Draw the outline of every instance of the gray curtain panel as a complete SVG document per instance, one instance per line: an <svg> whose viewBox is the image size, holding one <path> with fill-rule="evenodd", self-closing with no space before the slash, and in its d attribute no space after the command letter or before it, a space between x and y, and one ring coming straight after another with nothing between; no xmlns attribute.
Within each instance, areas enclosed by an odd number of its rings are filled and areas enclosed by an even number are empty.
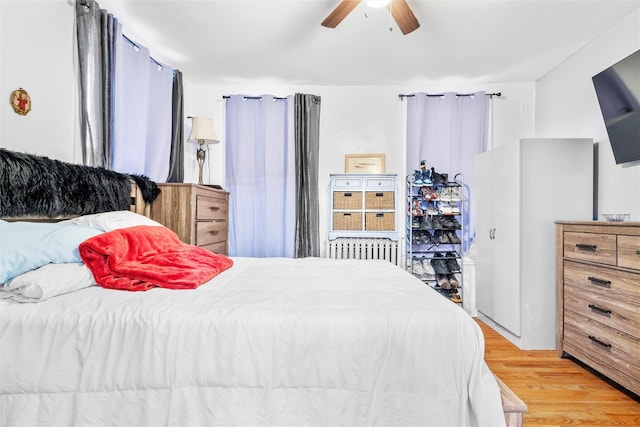
<svg viewBox="0 0 640 427"><path fill-rule="evenodd" d="M318 188L319 158L319 129L321 97L314 95L296 93L294 98L295 120L294 128L295 140L296 184L296 217L295 254L296 258L315 256L319 256L320 252L319 225L319 192Z"/></svg>
<svg viewBox="0 0 640 427"><path fill-rule="evenodd" d="M111 142L113 127L114 98L112 85L114 68L116 39L120 29L118 21L105 10L100 9L98 2L91 0L78 0L75 7L80 79L80 131L84 165L109 168L111 157Z"/></svg>
<svg viewBox="0 0 640 427"><path fill-rule="evenodd" d="M178 70L174 70L173 75L172 104L172 129L170 159L170 167L169 174L167 178L167 182L183 182L184 176L184 117L183 94L183 88L182 73Z"/></svg>

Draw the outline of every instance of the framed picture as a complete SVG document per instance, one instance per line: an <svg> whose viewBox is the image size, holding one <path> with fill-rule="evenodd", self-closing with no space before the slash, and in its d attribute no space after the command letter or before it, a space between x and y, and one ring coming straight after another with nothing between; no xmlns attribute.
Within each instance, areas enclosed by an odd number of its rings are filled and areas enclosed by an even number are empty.
<svg viewBox="0 0 640 427"><path fill-rule="evenodd" d="M385 154L345 154L345 173L359 173L370 174L385 173Z"/></svg>

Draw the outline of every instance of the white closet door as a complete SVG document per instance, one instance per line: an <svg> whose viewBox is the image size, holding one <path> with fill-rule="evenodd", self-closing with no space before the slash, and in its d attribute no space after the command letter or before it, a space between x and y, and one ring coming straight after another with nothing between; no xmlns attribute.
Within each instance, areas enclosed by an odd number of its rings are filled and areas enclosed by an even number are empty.
<svg viewBox="0 0 640 427"><path fill-rule="evenodd" d="M493 273L493 242L491 238L493 231L493 208L492 157L491 153L487 152L476 157L475 163L476 193L475 200L476 226L475 251L476 257L475 261L476 285L476 303L478 311L491 319L493 315L493 286L494 282Z"/></svg>

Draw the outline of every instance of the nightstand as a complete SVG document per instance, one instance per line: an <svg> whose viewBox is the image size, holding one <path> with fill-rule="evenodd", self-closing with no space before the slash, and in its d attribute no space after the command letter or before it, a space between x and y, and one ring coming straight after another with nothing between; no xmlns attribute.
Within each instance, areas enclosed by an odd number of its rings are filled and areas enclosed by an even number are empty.
<svg viewBox="0 0 640 427"><path fill-rule="evenodd" d="M201 185L186 183L158 183L161 193L151 206L150 213L151 218L174 231L183 242L203 247L213 252L226 255L228 251L228 192L205 185Z"/></svg>

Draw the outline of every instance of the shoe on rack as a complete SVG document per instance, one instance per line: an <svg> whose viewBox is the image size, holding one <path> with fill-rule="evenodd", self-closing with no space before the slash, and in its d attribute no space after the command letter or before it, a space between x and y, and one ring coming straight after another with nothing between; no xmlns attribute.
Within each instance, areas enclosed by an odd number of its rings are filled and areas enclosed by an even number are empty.
<svg viewBox="0 0 640 427"><path fill-rule="evenodd" d="M423 171L422 169L422 174L421 178L423 183L423 185L432 185L432 182L430 178L430 172L428 169L424 169ZM422 168L422 163L421 166Z"/></svg>
<svg viewBox="0 0 640 427"><path fill-rule="evenodd" d="M458 215L461 213L459 208L457 204L458 203L453 202L451 203L450 203L453 215Z"/></svg>
<svg viewBox="0 0 640 427"><path fill-rule="evenodd" d="M448 236L445 232L440 230L436 230L434 233L434 236L437 240L438 244L449 244L450 240Z"/></svg>
<svg viewBox="0 0 640 427"><path fill-rule="evenodd" d="M450 200L455 202L460 201L462 200L461 191L461 187L457 186L455 186L449 188Z"/></svg>
<svg viewBox="0 0 640 427"><path fill-rule="evenodd" d="M431 175L431 181L435 184L441 184L445 183L445 181L442 174L437 173L434 168L435 167L431 167L431 172L430 177Z"/></svg>
<svg viewBox="0 0 640 427"><path fill-rule="evenodd" d="M418 170L414 170L413 175L412 184L415 185L421 185L423 184L422 177L422 171Z"/></svg>
<svg viewBox="0 0 640 427"><path fill-rule="evenodd" d="M442 253L438 252L439 253L435 253L433 258L431 258L430 262L436 274L445 275L449 273L449 271L446 265L446 262L442 255Z"/></svg>
<svg viewBox="0 0 640 427"><path fill-rule="evenodd" d="M440 202L438 209L440 214L445 215L453 215L453 211L452 207L449 203L443 202L441 204Z"/></svg>
<svg viewBox="0 0 640 427"><path fill-rule="evenodd" d="M422 218L424 219L420 225L420 229L423 230L427 230L434 229L433 221L427 216L426 216Z"/></svg>
<svg viewBox="0 0 640 427"><path fill-rule="evenodd" d="M456 233L449 231L447 233L446 231L446 236L450 244L460 244L461 242Z"/></svg>
<svg viewBox="0 0 640 427"><path fill-rule="evenodd" d="M461 229L461 225L457 220L455 217L451 216L443 220L443 227L446 229L457 230Z"/></svg>
<svg viewBox="0 0 640 427"><path fill-rule="evenodd" d="M432 236L429 231L424 230L420 230L421 242L421 244L430 244L434 241L433 240Z"/></svg>
<svg viewBox="0 0 640 427"><path fill-rule="evenodd" d="M411 223L411 228L414 229L419 229L421 226L421 217L413 215L412 214Z"/></svg>
<svg viewBox="0 0 640 427"><path fill-rule="evenodd" d="M415 197L413 197L412 202L411 215L415 217L416 216L424 216L424 213L419 200Z"/></svg>
<svg viewBox="0 0 640 427"><path fill-rule="evenodd" d="M425 274L431 276L435 276L435 271L428 258L423 258L422 261L423 269L425 270Z"/></svg>
<svg viewBox="0 0 640 427"><path fill-rule="evenodd" d="M453 288L457 288L460 286L458 281L454 274L447 274L446 277L449 282L450 286Z"/></svg>
<svg viewBox="0 0 640 427"><path fill-rule="evenodd" d="M450 293L449 298L452 302L457 303L462 303L462 299L458 293L457 291L455 292Z"/></svg>
<svg viewBox="0 0 640 427"><path fill-rule="evenodd" d="M422 265L421 259L413 258L412 262L411 271L414 274L420 275L424 275L426 273Z"/></svg>
<svg viewBox="0 0 640 427"><path fill-rule="evenodd" d="M434 202L428 202L427 208L426 209L426 213L429 215L436 215L438 214L438 210Z"/></svg>
<svg viewBox="0 0 640 427"><path fill-rule="evenodd" d="M451 289L451 285L449 282L449 281L445 275L439 274L436 277L438 286L439 286L444 289Z"/></svg>
<svg viewBox="0 0 640 427"><path fill-rule="evenodd" d="M451 201L451 188L447 187L443 187L440 193L440 200L443 201Z"/></svg>
<svg viewBox="0 0 640 427"><path fill-rule="evenodd" d="M444 225L441 217L439 216L432 216L431 219L432 228L436 230L440 230L444 229Z"/></svg>
<svg viewBox="0 0 640 427"><path fill-rule="evenodd" d="M452 272L460 272L461 268L457 260L456 254L452 252L447 252L446 255L447 259L446 260L446 265L449 271Z"/></svg>

